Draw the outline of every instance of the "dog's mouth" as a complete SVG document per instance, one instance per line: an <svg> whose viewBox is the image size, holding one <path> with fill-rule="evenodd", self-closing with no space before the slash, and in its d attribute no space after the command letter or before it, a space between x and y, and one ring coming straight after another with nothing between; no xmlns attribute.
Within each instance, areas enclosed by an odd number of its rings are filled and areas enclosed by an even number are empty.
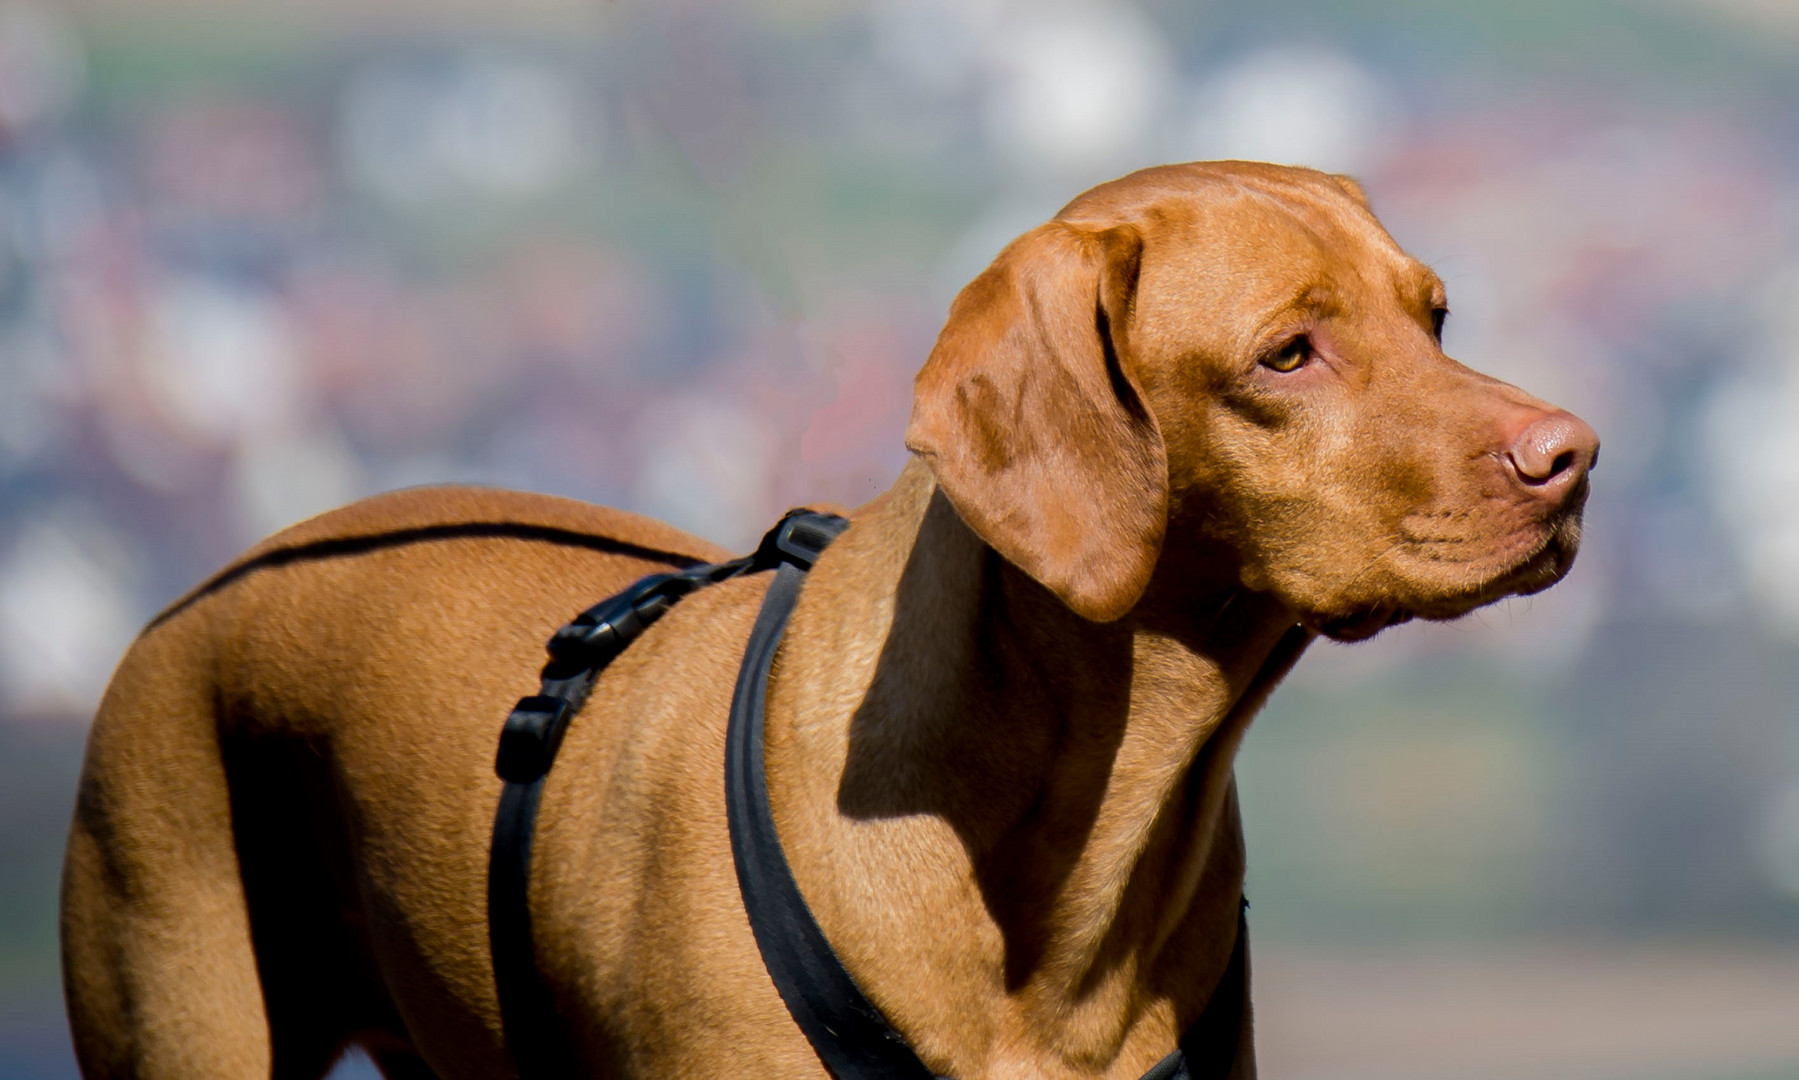
<svg viewBox="0 0 1799 1080"><path fill-rule="evenodd" d="M1415 617L1413 613L1397 606L1390 607L1383 605L1359 613L1308 622L1309 628L1322 635L1338 642L1356 642L1365 640L1385 629L1409 621Z"/></svg>
<svg viewBox="0 0 1799 1080"><path fill-rule="evenodd" d="M1388 628L1416 619L1447 621L1464 616L1478 608L1510 596L1525 596L1540 592L1559 582L1571 568L1578 546L1579 517L1575 515L1544 531L1543 536L1520 556L1507 561L1499 571L1473 587L1455 590L1445 595L1400 602L1387 602L1347 612L1317 614L1300 620L1310 629L1337 642L1361 642Z"/></svg>

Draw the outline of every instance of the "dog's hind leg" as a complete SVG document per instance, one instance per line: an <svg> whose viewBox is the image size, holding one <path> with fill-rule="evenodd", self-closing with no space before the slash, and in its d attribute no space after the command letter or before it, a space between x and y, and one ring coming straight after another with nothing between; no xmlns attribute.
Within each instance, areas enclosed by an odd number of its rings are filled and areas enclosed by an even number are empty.
<svg viewBox="0 0 1799 1080"><path fill-rule="evenodd" d="M313 1061L276 1062L239 865L213 686L207 676L212 654L202 612L190 611L147 632L131 649L115 674L90 736L64 870L61 922L65 992L78 1060L85 1077L203 1080L322 1075L336 1046L328 1042Z"/></svg>

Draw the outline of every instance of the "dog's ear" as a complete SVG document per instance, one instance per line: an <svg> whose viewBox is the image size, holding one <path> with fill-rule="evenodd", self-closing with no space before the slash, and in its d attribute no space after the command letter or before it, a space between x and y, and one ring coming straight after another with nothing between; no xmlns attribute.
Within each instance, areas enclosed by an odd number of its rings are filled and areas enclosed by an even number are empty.
<svg viewBox="0 0 1799 1080"><path fill-rule="evenodd" d="M928 462L941 489L964 520L995 550L1057 594L1075 612L1097 622L1113 621L1129 611L1144 591L1160 553L1167 518L1168 474L1162 435L1132 374L1129 328L1142 250L1141 236L1131 225L1098 230L1051 222L1017 239L955 299L944 329L917 380L906 445Z"/></svg>
<svg viewBox="0 0 1799 1080"><path fill-rule="evenodd" d="M1370 204L1365 191L1358 181L1348 175L1340 174L1332 174L1331 179L1347 194L1364 209L1371 209Z"/></svg>

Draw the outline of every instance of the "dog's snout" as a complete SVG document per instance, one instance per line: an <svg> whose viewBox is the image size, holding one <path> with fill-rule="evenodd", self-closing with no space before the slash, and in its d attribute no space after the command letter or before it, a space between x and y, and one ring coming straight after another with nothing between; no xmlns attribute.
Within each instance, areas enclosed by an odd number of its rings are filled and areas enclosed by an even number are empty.
<svg viewBox="0 0 1799 1080"><path fill-rule="evenodd" d="M1549 495L1572 487L1596 465L1599 451L1599 437L1587 423L1570 413L1559 410L1541 415L1524 426L1514 439L1505 455L1518 482L1530 489Z"/></svg>

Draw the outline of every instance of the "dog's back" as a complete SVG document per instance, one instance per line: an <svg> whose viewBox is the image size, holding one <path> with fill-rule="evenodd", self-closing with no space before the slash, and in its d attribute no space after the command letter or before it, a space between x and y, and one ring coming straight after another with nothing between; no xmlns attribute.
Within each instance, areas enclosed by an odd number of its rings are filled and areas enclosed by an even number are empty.
<svg viewBox="0 0 1799 1080"><path fill-rule="evenodd" d="M442 881L441 926L401 926L405 936L448 936L485 946L481 856L493 808L485 798L497 731L513 699L533 691L547 635L586 605L649 572L723 558L720 550L659 522L572 501L496 490L447 488L395 492L313 519L272 537L162 613L133 645L114 677L91 735L65 873L63 925L67 1003L86 1075L194 1076L321 1075L348 1040L361 1041L393 1075L429 1075L401 1034L420 1024L444 1031L478 1057L492 1055L482 1018L442 1015L401 1018L385 986L409 961L371 946L370 921L391 924L398 912L369 910L394 885L368 886L398 852L382 852L346 791L373 792L408 811L413 840L467 865L440 865L414 882ZM441 799L446 782L470 797ZM382 773L347 777L345 767Z"/></svg>
<svg viewBox="0 0 1799 1080"><path fill-rule="evenodd" d="M1189 1040L1231 1076L1254 1075L1240 943L1243 851L1230 767L1250 718L1315 634L1356 641L1411 617L1445 619L1555 583L1573 561L1598 436L1578 418L1457 364L1442 352L1443 282L1393 243L1350 180L1254 163L1202 163L1147 170L1097 188L1012 244L960 295L915 387L907 466L884 502L866 507L810 574L769 681L763 768L782 849L811 913L863 993L942 1076L1134 1080ZM580 608L647 572L717 555L671 530L621 515L497 492L423 492L371 502L282 535L171 609L128 655L97 721L69 857L64 962L77 1044L88 1076L317 1078L345 1039L366 1045L390 1078L513 1076L500 1026L484 915L496 729L511 702L534 689L545 637ZM726 716L766 575L746 575L698 591L608 666L544 790L529 888L535 961L582 1071L601 1076L825 1076L824 1065L775 990L740 901L723 791Z"/></svg>

